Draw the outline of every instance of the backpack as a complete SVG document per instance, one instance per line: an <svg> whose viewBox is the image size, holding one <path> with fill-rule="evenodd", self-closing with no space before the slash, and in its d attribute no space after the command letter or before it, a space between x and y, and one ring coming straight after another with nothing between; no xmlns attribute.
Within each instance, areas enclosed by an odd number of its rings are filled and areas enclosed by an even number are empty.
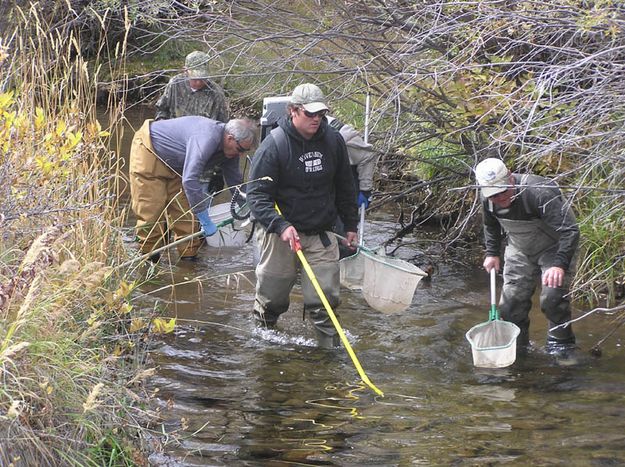
<svg viewBox="0 0 625 467"><path fill-rule="evenodd" d="M338 131L345 125L343 122L336 118L334 118L329 122L329 126L330 126Z"/></svg>

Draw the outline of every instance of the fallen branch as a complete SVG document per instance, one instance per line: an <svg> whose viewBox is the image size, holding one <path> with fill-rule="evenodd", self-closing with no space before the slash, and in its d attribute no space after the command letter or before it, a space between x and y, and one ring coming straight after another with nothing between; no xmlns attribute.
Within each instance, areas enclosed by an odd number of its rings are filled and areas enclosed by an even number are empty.
<svg viewBox="0 0 625 467"><path fill-rule="evenodd" d="M596 308L586 313L579 317L561 324L556 326L549 329L549 333L553 331L560 328L564 328L575 322L579 321L594 313L599 311L608 312L614 312L621 311L625 310L625 304L612 308Z"/></svg>
<svg viewBox="0 0 625 467"><path fill-rule="evenodd" d="M590 353L597 356L601 355L601 353L600 346L611 336L624 324L625 324L625 319L621 318L619 323L610 330L607 335L602 338L590 348Z"/></svg>

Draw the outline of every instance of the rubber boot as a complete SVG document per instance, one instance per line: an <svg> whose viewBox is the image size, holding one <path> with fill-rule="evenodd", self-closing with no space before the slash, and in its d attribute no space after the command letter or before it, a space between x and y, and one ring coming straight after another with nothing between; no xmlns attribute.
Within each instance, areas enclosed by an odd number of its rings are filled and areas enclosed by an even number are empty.
<svg viewBox="0 0 625 467"><path fill-rule="evenodd" d="M198 261L198 257L196 256L192 256L186 255L188 256L182 256L181 255L180 260L191 262L196 262Z"/></svg>
<svg viewBox="0 0 625 467"><path fill-rule="evenodd" d="M258 301L255 301L254 308L252 312L253 317L257 326L266 329L275 329L277 322L278 316L268 312L262 307Z"/></svg>
<svg viewBox="0 0 625 467"><path fill-rule="evenodd" d="M558 356L566 357L576 348L575 344L576 340L571 325L558 328L552 331L548 331L545 349L547 353ZM558 324L549 321L549 330Z"/></svg>
<svg viewBox="0 0 625 467"><path fill-rule="evenodd" d="M276 327L277 321L273 320L268 320L265 315L266 314L262 314L255 310L252 312L256 325L261 328L268 329L275 329Z"/></svg>
<svg viewBox="0 0 625 467"><path fill-rule="evenodd" d="M330 318L325 309L312 309L307 311L315 329L318 346L325 349L330 349L339 345L340 339L338 334Z"/></svg>
<svg viewBox="0 0 625 467"><path fill-rule="evenodd" d="M329 335L317 328L315 328L318 347L325 349L331 349L338 346L340 342L340 338L339 338L338 334Z"/></svg>

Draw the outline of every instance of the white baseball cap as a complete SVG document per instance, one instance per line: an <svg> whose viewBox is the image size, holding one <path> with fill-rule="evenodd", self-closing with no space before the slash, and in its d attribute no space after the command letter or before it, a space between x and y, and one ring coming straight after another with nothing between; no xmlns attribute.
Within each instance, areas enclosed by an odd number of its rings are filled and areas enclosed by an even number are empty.
<svg viewBox="0 0 625 467"><path fill-rule="evenodd" d="M487 158L479 163L475 169L475 174L477 182L481 186L481 191L484 197L488 198L502 192L506 191L509 187L509 171L502 160L495 158Z"/></svg>

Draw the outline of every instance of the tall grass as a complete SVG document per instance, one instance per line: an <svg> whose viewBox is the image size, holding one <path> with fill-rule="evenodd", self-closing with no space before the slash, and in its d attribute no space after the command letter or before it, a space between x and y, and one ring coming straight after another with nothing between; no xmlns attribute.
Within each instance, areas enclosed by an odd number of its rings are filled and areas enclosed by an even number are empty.
<svg viewBox="0 0 625 467"><path fill-rule="evenodd" d="M581 238L581 259L578 270L577 286L585 290L584 298L590 303L609 304L617 303L625 297L625 278L623 274L625 267L625 232L623 228L624 207L618 200L618 196L613 196L608 193L601 197L584 197L582 207L584 215L580 226Z"/></svg>
<svg viewBox="0 0 625 467"><path fill-rule="evenodd" d="M146 397L128 383L141 369L129 355L137 351L139 343L129 331L133 323L129 301L132 286L109 264L119 264L125 254L120 233L124 214L116 203L123 183L118 156L106 148L109 132L101 128L96 117L96 90L99 73L99 55L83 58L79 41L71 32L57 30L43 20L35 8L19 10L9 23L16 28L0 39L0 197L2 233L0 240L0 465L132 465L146 463L135 445L145 412L141 405ZM123 105L111 94L109 117L115 122ZM110 49L123 67L124 43ZM105 43L97 50L109 54ZM111 75L121 73L121 69L108 71Z"/></svg>

